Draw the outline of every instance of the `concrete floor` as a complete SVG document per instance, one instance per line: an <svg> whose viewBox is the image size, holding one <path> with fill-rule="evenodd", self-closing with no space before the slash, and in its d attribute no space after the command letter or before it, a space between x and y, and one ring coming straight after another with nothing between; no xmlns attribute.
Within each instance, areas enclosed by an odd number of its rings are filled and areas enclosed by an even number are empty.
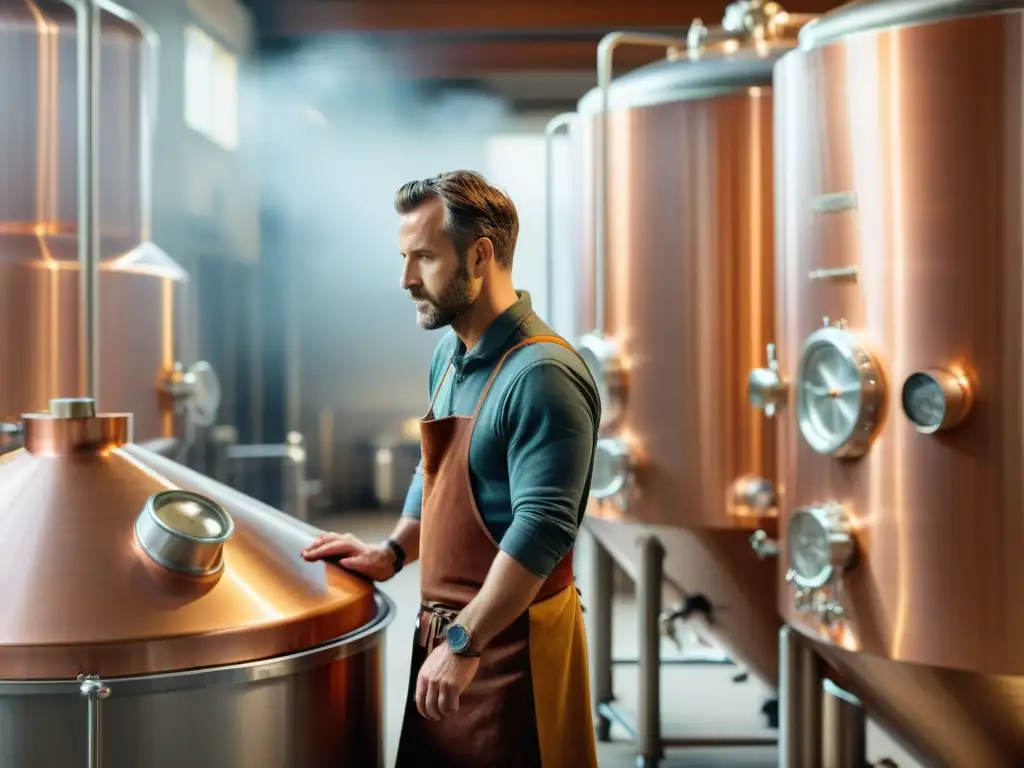
<svg viewBox="0 0 1024 768"><path fill-rule="evenodd" d="M665 738L738 736L742 738L776 734L766 729L760 708L769 691L752 677L739 684L731 680L740 670L733 666L667 666L662 667L662 731ZM397 605L398 617L387 633L385 657L385 711L386 766L393 766L401 726L411 650L412 624L418 602L418 569L415 564L381 587ZM667 750L660 768L777 768L776 747ZM393 514L344 514L315 522L326 530L349 532L371 542L385 537L394 523ZM616 598L613 653L616 658L636 658L637 644L635 612L632 597ZM598 745L601 768L624 768L635 765L635 747L618 727L613 727L611 743ZM888 756L904 768L915 768L915 764L876 727L869 725L868 750L872 761ZM636 668L618 665L613 674L615 694L627 711L636 712ZM662 659L681 658L681 653L669 639L662 643Z"/></svg>

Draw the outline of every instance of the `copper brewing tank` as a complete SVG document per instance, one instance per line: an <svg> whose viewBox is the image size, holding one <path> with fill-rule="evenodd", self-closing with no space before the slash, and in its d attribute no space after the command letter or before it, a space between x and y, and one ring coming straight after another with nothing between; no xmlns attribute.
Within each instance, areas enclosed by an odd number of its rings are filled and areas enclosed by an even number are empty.
<svg viewBox="0 0 1024 768"><path fill-rule="evenodd" d="M81 354L79 234L78 47L75 10L67 3L44 0L0 0L0 72L8 73L3 108L0 115L0 271L0 358L8 361L0 378L0 421L15 422L25 412L44 410L51 395L74 396L91 393L78 364ZM173 412L195 393L192 421L211 422L219 396L216 379L205 364L190 372L174 368L185 356L182 346L188 274L151 240L151 146L158 92L155 38L132 13L104 0L100 22L97 191L99 254L98 342L102 360L98 396L102 408L134 412L138 441L169 440L183 431Z"/></svg>
<svg viewBox="0 0 1024 768"><path fill-rule="evenodd" d="M1002 768L1024 765L1024 599L1024 561L1017 547L1024 536L1024 419L1022 411L1024 329L1021 289L1024 272L1024 183L1019 169L1024 152L1024 3L878 0L847 5L802 30L800 50L783 58L775 73L778 231L776 313L780 370L766 400L776 404L780 453L781 606L785 617L843 677L874 717L902 736L926 765L936 768Z"/></svg>
<svg viewBox="0 0 1024 768"><path fill-rule="evenodd" d="M0 722L4 733L1 767L97 765L106 768L250 768L257 765L320 768L382 766L382 641L394 607L366 581L325 562L308 563L299 555L319 531L128 441L133 420L129 414L96 414L92 400L53 401L49 414L24 416L26 447L0 458L0 568L5 586L0 596Z"/></svg>
<svg viewBox="0 0 1024 768"><path fill-rule="evenodd" d="M780 55L796 46L796 32L809 17L788 14L773 5L770 13L754 19L735 18L739 3L729 7L723 26L708 28L696 21L681 48L671 49L667 59L615 79L608 89L608 111L603 110L601 88L581 99L579 141L586 159L582 183L585 230L580 317L586 334L578 345L602 389L603 423L595 464L588 528L621 563L636 564L638 530L655 531L665 547L665 575L675 595L704 595L716 610L706 633L773 688L778 680L777 640L779 625L774 589L776 563L757 557L749 541L754 530L774 524L776 468L771 423L748 407L744 387L746 371L761 363L773 329L772 67ZM601 127L607 126L606 179L601 183ZM595 197L605 190L605 213Z"/></svg>

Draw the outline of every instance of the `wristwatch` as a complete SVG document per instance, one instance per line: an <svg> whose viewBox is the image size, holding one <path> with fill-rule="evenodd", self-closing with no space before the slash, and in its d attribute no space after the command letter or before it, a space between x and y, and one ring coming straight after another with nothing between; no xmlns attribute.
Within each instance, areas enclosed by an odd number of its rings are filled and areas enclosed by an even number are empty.
<svg viewBox="0 0 1024 768"><path fill-rule="evenodd" d="M457 623L453 623L448 625L444 631L445 640L453 654L464 657L473 658L477 658L481 656L480 652L471 650L472 639L470 633L463 625Z"/></svg>
<svg viewBox="0 0 1024 768"><path fill-rule="evenodd" d="M406 558L406 554L403 548L394 540L390 538L385 541L385 544L394 556L394 574L398 574L402 570Z"/></svg>

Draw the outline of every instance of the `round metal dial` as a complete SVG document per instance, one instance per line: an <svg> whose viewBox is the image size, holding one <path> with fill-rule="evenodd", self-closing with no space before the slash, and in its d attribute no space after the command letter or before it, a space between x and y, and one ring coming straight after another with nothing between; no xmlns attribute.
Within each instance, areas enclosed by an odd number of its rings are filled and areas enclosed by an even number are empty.
<svg viewBox="0 0 1024 768"><path fill-rule="evenodd" d="M577 351L588 367L593 377L601 399L601 427L606 427L615 423L622 414L625 403L625 372L622 360L615 343L595 331L582 336L577 346Z"/></svg>
<svg viewBox="0 0 1024 768"><path fill-rule="evenodd" d="M591 485L591 494L594 498L603 499L613 497L625 489L630 479L633 466L632 453L626 442L618 438L604 438L599 440L596 446Z"/></svg>
<svg viewBox="0 0 1024 768"><path fill-rule="evenodd" d="M797 382L797 405L800 430L808 444L818 453L853 458L865 454L875 433L881 408L882 388L881 372L868 352L862 348L852 334L839 328L824 328L808 338L800 361Z"/></svg>
<svg viewBox="0 0 1024 768"><path fill-rule="evenodd" d="M934 378L917 372L908 378L903 389L903 406L908 417L917 426L924 429L937 429L944 419L946 408L946 398L941 386Z"/></svg>
<svg viewBox="0 0 1024 768"><path fill-rule="evenodd" d="M835 570L848 564L853 556L854 544L848 519L841 507L810 507L794 511L787 524L785 546L792 579L799 587L806 589L816 589L826 584L832 577Z"/></svg>
<svg viewBox="0 0 1024 768"><path fill-rule="evenodd" d="M905 414L921 434L930 434L955 427L965 418L971 407L973 398L970 385L965 376L941 370L918 371L907 378L902 391L902 403Z"/></svg>

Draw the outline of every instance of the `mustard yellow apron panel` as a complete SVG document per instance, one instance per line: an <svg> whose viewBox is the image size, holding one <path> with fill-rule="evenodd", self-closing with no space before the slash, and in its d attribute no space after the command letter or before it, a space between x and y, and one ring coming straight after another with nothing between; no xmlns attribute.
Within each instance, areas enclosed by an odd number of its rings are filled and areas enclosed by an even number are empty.
<svg viewBox="0 0 1024 768"><path fill-rule="evenodd" d="M537 726L543 768L598 768L591 700L586 637L579 595L575 586L569 586L553 596L535 604L529 609L530 627L529 649Z"/></svg>

